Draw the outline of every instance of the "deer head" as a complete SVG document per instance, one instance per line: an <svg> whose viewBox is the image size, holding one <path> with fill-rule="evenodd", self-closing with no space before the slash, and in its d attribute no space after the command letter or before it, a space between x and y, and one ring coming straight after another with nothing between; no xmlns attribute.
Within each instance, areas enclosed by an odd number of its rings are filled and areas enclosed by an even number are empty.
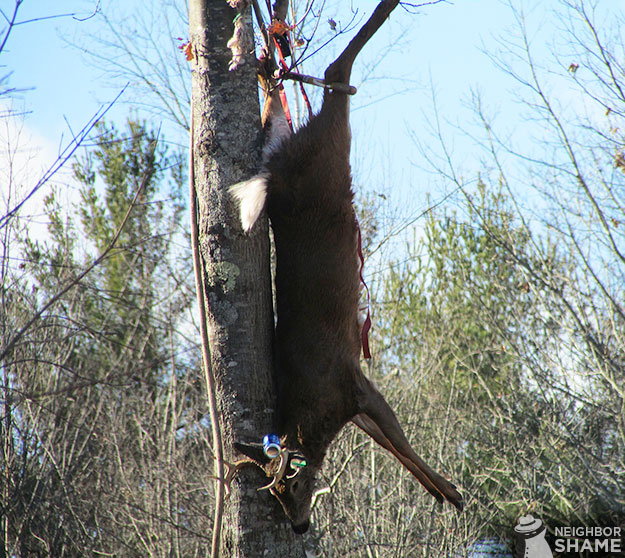
<svg viewBox="0 0 625 558"><path fill-rule="evenodd" d="M266 475L272 479L268 484L258 489L259 491L268 490L278 499L295 532L301 534L307 531L309 526L311 509L310 505L315 488L315 482L318 468L308 462L300 451L281 449L278 455L274 457L269 457L264 453L261 445L251 444L235 443L236 449L265 471Z"/></svg>

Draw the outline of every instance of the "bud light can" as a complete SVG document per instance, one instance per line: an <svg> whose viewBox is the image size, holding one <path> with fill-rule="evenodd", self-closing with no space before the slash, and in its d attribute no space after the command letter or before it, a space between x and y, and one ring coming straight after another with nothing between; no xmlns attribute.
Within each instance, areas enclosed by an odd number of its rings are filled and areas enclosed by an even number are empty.
<svg viewBox="0 0 625 558"><path fill-rule="evenodd" d="M266 456L271 459L277 457L280 453L281 449L279 437L275 434L266 434L263 439L263 450Z"/></svg>

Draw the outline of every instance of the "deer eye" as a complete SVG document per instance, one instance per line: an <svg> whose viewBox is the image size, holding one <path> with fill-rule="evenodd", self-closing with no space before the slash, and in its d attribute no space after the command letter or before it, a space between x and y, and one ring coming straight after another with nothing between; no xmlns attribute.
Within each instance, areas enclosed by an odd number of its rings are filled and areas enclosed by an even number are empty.
<svg viewBox="0 0 625 558"><path fill-rule="evenodd" d="M297 492L299 488L299 482L300 481L296 480L292 483L291 488L291 489L293 492Z"/></svg>

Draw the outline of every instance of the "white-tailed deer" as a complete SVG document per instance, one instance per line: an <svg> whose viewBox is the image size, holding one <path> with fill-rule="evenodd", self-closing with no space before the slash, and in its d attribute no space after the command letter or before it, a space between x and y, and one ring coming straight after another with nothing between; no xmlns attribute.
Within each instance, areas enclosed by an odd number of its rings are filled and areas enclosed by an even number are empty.
<svg viewBox="0 0 625 558"><path fill-rule="evenodd" d="M277 92L269 87L263 120L267 135L262 172L250 180L233 186L231 191L239 203L243 229L249 231L265 206L274 232L277 261L276 281L277 313L275 356L278 419L276 425L284 451L272 460L265 457L260 446L237 444L238 448L274 478L267 487L280 501L296 533L304 533L308 527L315 479L330 443L347 422L352 421L398 459L438 501L447 500L459 509L463 507L462 498L453 485L423 462L410 446L394 413L372 382L366 378L360 367L361 327L358 320L360 279L357 238L358 228L352 204L350 157L349 97L346 92L353 63L358 53L398 4L398 0L383 0L339 57L325 71L326 88L320 112L294 134L290 133Z"/></svg>

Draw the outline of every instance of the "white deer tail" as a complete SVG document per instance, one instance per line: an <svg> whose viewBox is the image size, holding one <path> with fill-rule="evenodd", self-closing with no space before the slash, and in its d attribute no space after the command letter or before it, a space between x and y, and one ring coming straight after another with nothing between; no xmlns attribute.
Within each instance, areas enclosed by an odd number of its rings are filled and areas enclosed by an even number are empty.
<svg viewBox="0 0 625 558"><path fill-rule="evenodd" d="M239 206L241 223L245 232L249 232L254 224L257 220L265 204L267 193L267 175L263 174L259 174L246 181L240 182L230 187L229 191L233 197L237 200Z"/></svg>

